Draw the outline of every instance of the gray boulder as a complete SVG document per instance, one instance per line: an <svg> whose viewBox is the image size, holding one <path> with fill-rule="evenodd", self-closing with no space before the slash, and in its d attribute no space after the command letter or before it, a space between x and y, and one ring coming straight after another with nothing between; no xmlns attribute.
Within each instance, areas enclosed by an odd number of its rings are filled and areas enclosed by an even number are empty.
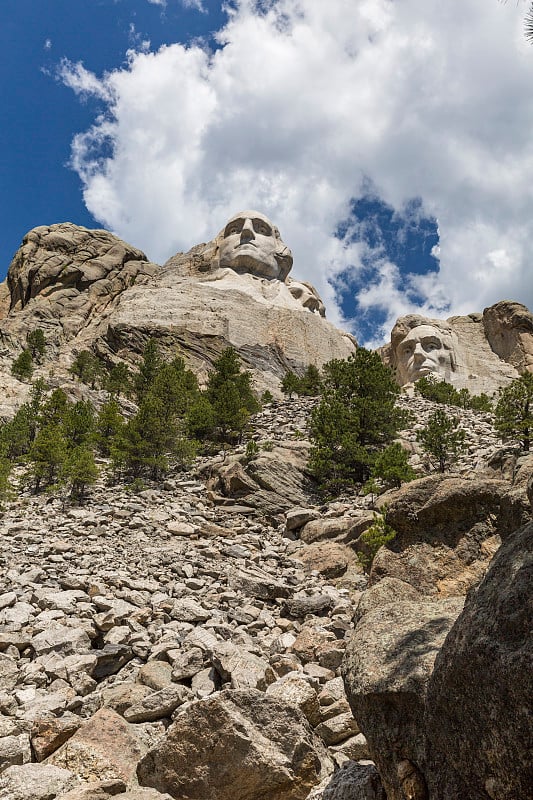
<svg viewBox="0 0 533 800"><path fill-rule="evenodd" d="M428 743L428 782L432 800L490 800L524 800L531 797L533 774L531 755L533 751L533 634L531 623L533 616L533 524L529 524L511 535L499 550L479 588L469 595L464 610L449 634L437 658L434 671L428 686L426 720Z"/></svg>
<svg viewBox="0 0 533 800"><path fill-rule="evenodd" d="M150 786L181 800L303 800L320 778L320 758L312 732L301 711L254 690L226 690L208 698L192 704L178 716L161 741L139 763L137 773L141 786Z"/></svg>
<svg viewBox="0 0 533 800"><path fill-rule="evenodd" d="M367 612L362 617L349 643L342 669L346 692L354 717L367 740L371 755L377 766L387 793L388 800L406 800L403 786L406 760L423 773L425 758L425 739L424 718L426 689L436 656L447 634L462 608L463 599L451 598L446 600L402 601L381 606ZM423 795L412 795L417 800L422 800Z"/></svg>

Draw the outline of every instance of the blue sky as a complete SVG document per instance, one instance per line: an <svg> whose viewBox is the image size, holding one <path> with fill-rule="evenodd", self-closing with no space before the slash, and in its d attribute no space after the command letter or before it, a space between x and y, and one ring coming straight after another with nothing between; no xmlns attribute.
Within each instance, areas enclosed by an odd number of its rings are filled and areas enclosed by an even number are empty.
<svg viewBox="0 0 533 800"><path fill-rule="evenodd" d="M524 5L485 0L310 0L234 0L225 4L208 0L5 0L0 5L0 70L3 98L0 131L0 277L4 274L24 234L34 226L68 220L89 227L107 227L161 263L172 254L212 238L236 210L255 207L273 218L294 255L293 276L313 281L326 301L329 319L350 328L364 342L374 345L386 339L396 315L416 311L435 317L476 311L507 296L533 306L533 284L530 255L533 232L533 49L522 37Z"/></svg>

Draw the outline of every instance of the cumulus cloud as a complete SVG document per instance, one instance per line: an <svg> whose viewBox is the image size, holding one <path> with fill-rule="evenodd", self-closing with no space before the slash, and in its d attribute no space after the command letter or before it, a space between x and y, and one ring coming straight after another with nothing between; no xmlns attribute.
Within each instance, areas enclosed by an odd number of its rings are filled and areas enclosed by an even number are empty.
<svg viewBox="0 0 533 800"><path fill-rule="evenodd" d="M344 279L361 274L366 243L336 236L339 224L350 217L350 201L362 194L369 179L382 199L400 212L411 198L421 198L421 212L438 219L440 269L423 275L407 275L376 252L373 275L357 290L360 313L384 312L389 322L396 314L421 308L429 314L468 313L509 295L533 307L529 250L533 235L533 141L530 134L533 120L533 51L523 38L520 9L484 0L438 3L420 0L239 0L229 6L227 23L216 35L218 47L212 52L197 43L168 45L155 52L130 52L127 64L103 76L92 75L80 64L62 63L61 77L78 95L92 93L107 103L107 112L73 139L72 163L83 181L85 204L98 220L161 262L175 252L212 238L235 210L258 207L274 219L295 256L294 276L314 281L327 303L329 317L339 322L341 314L333 285L354 285Z"/></svg>

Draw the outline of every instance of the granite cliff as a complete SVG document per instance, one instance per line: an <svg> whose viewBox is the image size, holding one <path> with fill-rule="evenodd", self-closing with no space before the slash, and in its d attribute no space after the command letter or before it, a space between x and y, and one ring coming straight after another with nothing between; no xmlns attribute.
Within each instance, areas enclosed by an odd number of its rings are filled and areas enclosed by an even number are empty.
<svg viewBox="0 0 533 800"><path fill-rule="evenodd" d="M10 363L25 345L27 333L41 327L47 340L47 360L52 363L57 376L65 378L76 353L88 348L110 364L122 359L134 363L149 337L157 338L164 352L181 354L202 379L225 347L232 345L253 375L257 390L276 390L286 370L301 372L310 364L320 366L332 358L345 358L356 349L354 337L337 329L326 320L324 306L311 284L294 281L288 276L293 259L273 224L257 212L242 212L237 221L245 216L269 227L267 236L245 226L236 234L226 234L228 226L209 243L196 246L186 254L179 253L161 266L149 262L144 254L106 231L92 231L67 223L33 229L25 237L8 270L6 282L0 286L0 321L1 365L8 374ZM24 388L4 380L4 404L9 410L8 396L23 396ZM279 258L282 268L268 250L278 248L284 251ZM235 238L237 254L227 253ZM276 268L267 268L269 257Z"/></svg>

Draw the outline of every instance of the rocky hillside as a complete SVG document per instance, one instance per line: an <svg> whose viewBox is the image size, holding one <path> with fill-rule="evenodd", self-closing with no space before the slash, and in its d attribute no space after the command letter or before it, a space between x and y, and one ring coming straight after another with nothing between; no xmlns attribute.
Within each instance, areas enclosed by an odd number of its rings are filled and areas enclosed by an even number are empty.
<svg viewBox="0 0 533 800"><path fill-rule="evenodd" d="M314 494L305 469L308 444L305 437L309 409L315 401L301 399L267 406L254 418L251 435L263 448L250 461L243 445L232 454L199 459L188 473L170 473L163 483L136 494L99 482L85 507L62 505L61 499L23 494L7 506L0 520L0 796L6 800L103 800L114 795L129 800L324 800L525 799L531 786L526 755L531 744L527 702L531 672L526 593L530 591L532 528L527 490L532 460L500 445L492 432L490 416L468 411L461 416L471 446L454 474L425 476L383 496L397 538L379 552L368 577L355 556L373 517L368 497L347 496L324 504ZM414 435L434 406L428 399L402 399L416 410L416 427L402 434L412 451L412 464L422 466Z"/></svg>

